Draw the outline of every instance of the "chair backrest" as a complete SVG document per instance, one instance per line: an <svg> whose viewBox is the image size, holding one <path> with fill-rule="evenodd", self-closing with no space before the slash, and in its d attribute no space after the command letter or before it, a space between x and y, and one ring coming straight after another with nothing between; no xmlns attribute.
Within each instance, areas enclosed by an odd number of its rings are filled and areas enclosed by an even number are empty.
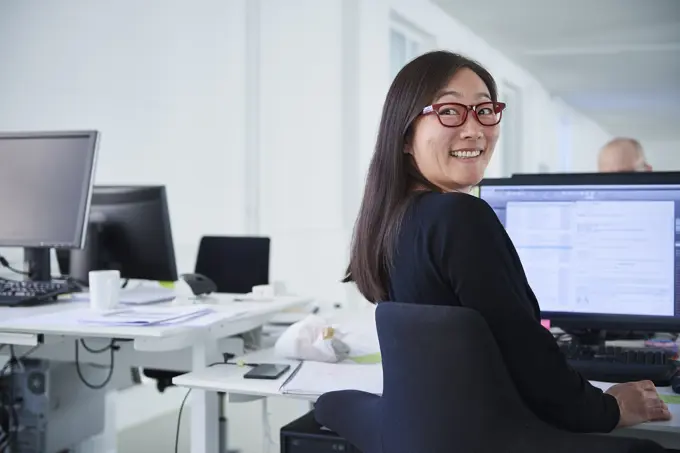
<svg viewBox="0 0 680 453"><path fill-rule="evenodd" d="M381 416L384 451L440 451L443 444L455 445L468 452L488 432L489 426L507 426L512 423L524 428L530 425L543 425L523 403L506 369L494 338L482 316L476 311L460 307L407 304L383 302L376 308L376 322L383 361L384 381Z"/></svg>
<svg viewBox="0 0 680 453"><path fill-rule="evenodd" d="M224 293L249 293L255 285L269 284L270 238L266 237L251 237L203 236L200 242L195 268L195 272L204 275L214 281L217 287L217 292Z"/></svg>
<svg viewBox="0 0 680 453"><path fill-rule="evenodd" d="M376 321L383 362L383 397L350 390L329 392L318 399L315 409L318 422L335 431L366 453L449 453L453 452L470 453L501 451L508 453L640 453L663 452L662 447L650 441L612 436L576 434L556 429L539 419L523 402L511 379L492 333L480 313L461 307L420 305L383 302L376 308Z"/></svg>

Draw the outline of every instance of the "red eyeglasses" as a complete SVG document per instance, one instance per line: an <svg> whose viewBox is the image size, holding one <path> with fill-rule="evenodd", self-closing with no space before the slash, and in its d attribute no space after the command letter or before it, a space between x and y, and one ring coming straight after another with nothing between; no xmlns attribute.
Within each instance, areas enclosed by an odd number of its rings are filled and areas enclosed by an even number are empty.
<svg viewBox="0 0 680 453"><path fill-rule="evenodd" d="M481 125L488 126L498 125L501 120L503 110L506 108L506 104L502 102L486 102L471 106L453 102L435 104L425 107L420 114L425 115L434 113L438 118L440 123L446 127L457 127L463 125L467 118L469 111L472 111L475 118Z"/></svg>

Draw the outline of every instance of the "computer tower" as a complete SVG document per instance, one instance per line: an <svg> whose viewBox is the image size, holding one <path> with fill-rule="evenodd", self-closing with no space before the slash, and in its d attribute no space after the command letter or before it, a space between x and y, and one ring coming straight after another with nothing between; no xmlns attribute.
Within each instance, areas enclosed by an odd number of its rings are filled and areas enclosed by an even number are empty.
<svg viewBox="0 0 680 453"><path fill-rule="evenodd" d="M105 403L105 390L93 390L84 385L79 378L75 363L56 362L44 360L24 359L10 371L0 377L0 406L2 415L0 422L0 431L6 439L11 436L11 447L5 451L12 453L56 453L70 450L89 438L104 431ZM90 365L82 364L81 369L85 376L92 374Z"/></svg>
<svg viewBox="0 0 680 453"><path fill-rule="evenodd" d="M311 411L281 428L280 433L280 453L361 453L358 449L332 431L328 430L317 423L314 416L314 411Z"/></svg>

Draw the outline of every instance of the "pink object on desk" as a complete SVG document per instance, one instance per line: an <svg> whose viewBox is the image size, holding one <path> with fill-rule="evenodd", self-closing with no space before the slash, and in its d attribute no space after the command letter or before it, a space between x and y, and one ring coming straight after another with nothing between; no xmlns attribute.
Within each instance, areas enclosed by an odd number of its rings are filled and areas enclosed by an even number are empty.
<svg viewBox="0 0 680 453"><path fill-rule="evenodd" d="M541 325L544 327L549 330L551 327L550 320L541 320Z"/></svg>

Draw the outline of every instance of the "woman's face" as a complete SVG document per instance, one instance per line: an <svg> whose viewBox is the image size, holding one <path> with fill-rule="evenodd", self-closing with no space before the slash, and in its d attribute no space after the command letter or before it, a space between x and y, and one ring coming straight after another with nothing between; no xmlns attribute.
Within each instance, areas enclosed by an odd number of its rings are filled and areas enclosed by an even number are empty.
<svg viewBox="0 0 680 453"><path fill-rule="evenodd" d="M454 127L443 126L435 113L420 116L416 119L412 136L406 147L406 152L412 155L419 170L427 180L446 191L469 191L471 187L480 182L491 158L498 138L500 125L486 126L479 122L472 111L468 111L467 117L463 123ZM452 103L474 106L491 101L489 90L481 78L470 69L463 68L454 75L433 101L432 105ZM456 117L460 119L465 110L452 104L435 109L447 124L456 124ZM495 115L489 103L486 109L481 107L478 112L484 123L493 123L488 115Z"/></svg>

